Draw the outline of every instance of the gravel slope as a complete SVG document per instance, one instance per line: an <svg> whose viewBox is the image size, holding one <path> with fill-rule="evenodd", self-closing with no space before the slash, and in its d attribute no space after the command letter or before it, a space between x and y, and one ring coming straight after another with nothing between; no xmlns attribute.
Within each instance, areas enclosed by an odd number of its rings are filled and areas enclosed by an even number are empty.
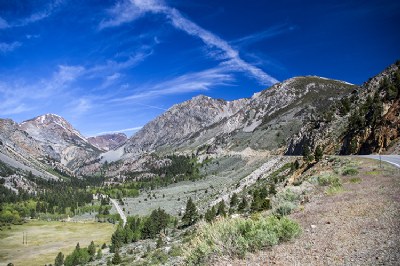
<svg viewBox="0 0 400 266"><path fill-rule="evenodd" d="M282 244L255 254L250 254L245 260L221 261L221 265L400 265L400 171L392 166L384 163L384 169L379 169L379 162L363 158L353 158L361 163L358 166L360 173L357 177L361 179L359 183L350 182L351 177L343 177L343 192L331 196L325 195L321 189L312 196L310 203L306 204L303 211L298 211L290 216L299 222L303 229L303 235L291 242Z"/></svg>

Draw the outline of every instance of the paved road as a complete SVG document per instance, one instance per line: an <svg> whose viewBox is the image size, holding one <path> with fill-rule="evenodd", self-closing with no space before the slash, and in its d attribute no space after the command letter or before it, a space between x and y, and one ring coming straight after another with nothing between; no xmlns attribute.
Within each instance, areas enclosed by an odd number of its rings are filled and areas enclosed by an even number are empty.
<svg viewBox="0 0 400 266"><path fill-rule="evenodd" d="M116 200L115 199L111 199L110 197L110 200L117 210L117 211L120 215L120 216L123 221L123 226L125 226L127 221L127 219L123 211Z"/></svg>
<svg viewBox="0 0 400 266"><path fill-rule="evenodd" d="M400 155L380 155L382 156L376 155L367 155L363 156L360 157L363 157L370 158L374 159L379 160L381 156L381 160L392 164L399 168L400 168Z"/></svg>

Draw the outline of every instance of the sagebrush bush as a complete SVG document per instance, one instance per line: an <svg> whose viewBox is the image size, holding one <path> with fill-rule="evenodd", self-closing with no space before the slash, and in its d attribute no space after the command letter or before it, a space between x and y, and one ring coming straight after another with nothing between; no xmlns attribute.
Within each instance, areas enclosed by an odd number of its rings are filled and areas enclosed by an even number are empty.
<svg viewBox="0 0 400 266"><path fill-rule="evenodd" d="M321 175L323 176L318 176L317 180L319 185L324 186L330 186L330 185L334 186L338 186L342 183L340 183L340 179L336 176L332 175Z"/></svg>
<svg viewBox="0 0 400 266"><path fill-rule="evenodd" d="M353 168L349 168L345 169L342 173L345 177L346 176L350 175L353 176L358 174L359 173L357 169Z"/></svg>
<svg viewBox="0 0 400 266"><path fill-rule="evenodd" d="M274 214L279 217L282 217L291 214L292 212L296 207L296 205L291 202L287 201L282 201L274 210Z"/></svg>
<svg viewBox="0 0 400 266"><path fill-rule="evenodd" d="M298 201L300 199L300 195L299 195L291 190L290 189L286 189L286 190L279 194L278 197L283 200L285 201L292 202Z"/></svg>
<svg viewBox="0 0 400 266"><path fill-rule="evenodd" d="M298 236L301 232L300 226L295 222L285 217L280 219L274 216L266 217L258 217L253 219L247 218L231 218L220 220L212 224L208 224L202 223L196 235L192 240L187 250L185 251L186 261L188 265L197 265L206 263L211 255L222 255L243 258L248 251L256 251L268 246L276 245L281 241L286 241Z"/></svg>

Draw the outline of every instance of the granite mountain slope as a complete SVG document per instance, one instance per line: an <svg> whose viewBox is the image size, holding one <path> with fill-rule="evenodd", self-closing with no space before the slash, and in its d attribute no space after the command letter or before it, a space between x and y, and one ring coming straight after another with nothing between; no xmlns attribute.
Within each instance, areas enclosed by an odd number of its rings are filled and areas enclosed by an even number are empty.
<svg viewBox="0 0 400 266"><path fill-rule="evenodd" d="M44 168L49 167L57 168L70 174L91 175L104 171L103 163L114 162L113 169L105 173L110 176L139 169L146 171L146 165L154 163L165 155L175 153L207 157L225 154L263 151L269 154L301 155L306 145L313 151L318 144L324 149L325 153L340 154L368 153L396 149L399 137L399 112L400 107L399 96L400 78L399 63L391 66L378 75L359 87L345 82L313 76L297 77L278 83L267 89L255 94L250 98L228 101L200 95L188 101L173 106L167 111L147 124L128 140L124 134L118 134L85 138L64 119L56 115L48 114L18 124L10 120L0 120L0 151L21 161L29 161Z"/></svg>

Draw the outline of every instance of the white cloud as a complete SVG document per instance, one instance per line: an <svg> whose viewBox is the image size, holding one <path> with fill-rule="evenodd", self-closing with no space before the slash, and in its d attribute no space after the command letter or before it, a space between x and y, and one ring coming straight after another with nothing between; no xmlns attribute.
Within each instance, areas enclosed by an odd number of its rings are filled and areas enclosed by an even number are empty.
<svg viewBox="0 0 400 266"><path fill-rule="evenodd" d="M295 26L286 24L280 24L269 28L266 30L249 35L238 39L231 42L232 44L237 45L244 46L242 45L247 45L258 42L262 40L274 37L278 35L286 33L286 32L295 30L296 28Z"/></svg>
<svg viewBox="0 0 400 266"><path fill-rule="evenodd" d="M120 5L129 6L129 2L125 0L126 1L119 2L113 7L120 12L112 12L112 18L108 21L113 21L113 23L108 24L109 27L114 26L118 26L122 24L136 20L147 12L162 14L166 16L169 21L175 28L183 31L192 36L199 38L210 48L219 50L220 52L216 54L216 59L220 60L224 60L223 65L228 65L230 70L243 72L254 78L260 83L264 85L270 85L279 81L266 73L261 69L246 62L239 56L239 52L233 48L230 44L216 35L204 29L185 17L176 9L166 6L163 2L155 0L131 0L131 7L123 9L121 9Z"/></svg>
<svg viewBox="0 0 400 266"><path fill-rule="evenodd" d="M96 65L87 69L86 73L90 78L96 77L100 75L103 77L105 75L115 74L115 73L124 69L130 68L135 66L144 60L149 56L152 54L152 50L148 51L140 51L135 54L130 55L125 61L119 61L109 60L104 64Z"/></svg>
<svg viewBox="0 0 400 266"><path fill-rule="evenodd" d="M25 26L32 23L42 20L48 17L59 7L66 1L64 0L56 0L52 1L41 10L32 14L29 16L13 23L9 24L9 27L18 27Z"/></svg>
<svg viewBox="0 0 400 266"><path fill-rule="evenodd" d="M0 52L3 53L7 53L12 51L16 49L22 45L20 42L14 42L10 43L0 42Z"/></svg>
<svg viewBox="0 0 400 266"><path fill-rule="evenodd" d="M4 29L16 27L20 27L25 26L30 24L44 19L48 17L58 8L66 1L64 0L56 0L52 1L48 4L41 10L37 12L33 13L29 16L12 22L8 22L0 16L0 29Z"/></svg>
<svg viewBox="0 0 400 266"><path fill-rule="evenodd" d="M137 127L123 129L112 131L101 132L96 134L95 135L95 136L108 134L117 133L134 132L139 130L143 127L141 126Z"/></svg>
<svg viewBox="0 0 400 266"><path fill-rule="evenodd" d="M79 115L86 112L92 108L93 106L90 100L85 98L79 98L74 104L71 109L73 110L71 111L77 115Z"/></svg>
<svg viewBox="0 0 400 266"><path fill-rule="evenodd" d="M177 77L173 79L162 82L159 82L155 84L149 84L137 89L135 93L129 96L121 98L111 100L111 102L127 101L141 99L156 97L164 95L179 94L192 92L199 91L206 91L215 86L220 85L226 85L233 81L234 79L232 75L227 73L224 68L216 68L203 71L186 74Z"/></svg>

